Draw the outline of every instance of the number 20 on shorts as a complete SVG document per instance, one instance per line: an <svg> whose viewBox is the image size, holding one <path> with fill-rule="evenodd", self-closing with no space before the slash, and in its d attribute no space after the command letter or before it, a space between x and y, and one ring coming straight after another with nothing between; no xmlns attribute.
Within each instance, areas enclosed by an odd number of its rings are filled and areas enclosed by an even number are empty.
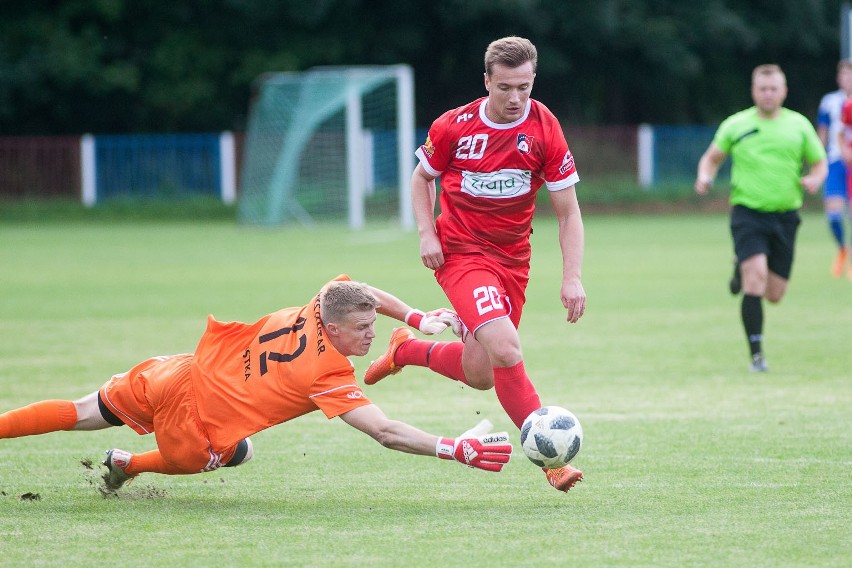
<svg viewBox="0 0 852 568"><path fill-rule="evenodd" d="M496 287L492 286L482 286L473 290L473 295L476 302L477 309L479 314L482 315L496 309L503 309L503 304L500 295Z"/></svg>

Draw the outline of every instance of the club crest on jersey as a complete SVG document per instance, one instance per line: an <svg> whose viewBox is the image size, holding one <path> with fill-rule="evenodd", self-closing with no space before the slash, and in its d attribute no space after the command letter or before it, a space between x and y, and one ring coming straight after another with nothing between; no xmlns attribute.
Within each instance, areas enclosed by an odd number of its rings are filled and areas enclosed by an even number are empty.
<svg viewBox="0 0 852 568"><path fill-rule="evenodd" d="M517 134L517 148L521 154L529 154L531 150L533 141L533 137L522 133Z"/></svg>
<svg viewBox="0 0 852 568"><path fill-rule="evenodd" d="M425 142L421 147L424 153L430 158L432 158L435 151L435 147L430 138L427 134L427 138Z"/></svg>
<svg viewBox="0 0 852 568"><path fill-rule="evenodd" d="M575 162L570 150L566 152L559 170L562 175L566 174L570 170L575 168Z"/></svg>

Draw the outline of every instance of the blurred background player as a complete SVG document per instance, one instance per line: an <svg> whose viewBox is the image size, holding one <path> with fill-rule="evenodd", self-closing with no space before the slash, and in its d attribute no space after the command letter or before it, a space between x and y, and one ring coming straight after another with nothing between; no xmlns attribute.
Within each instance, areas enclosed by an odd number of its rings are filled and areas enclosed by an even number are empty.
<svg viewBox="0 0 852 568"><path fill-rule="evenodd" d="M487 434L487 420L455 439L431 435L407 424L389 419L362 394L348 356L364 356L372 345L376 312L401 320L412 308L388 293L341 276L329 283L305 306L279 310L252 324L217 321L209 316L208 325L194 353L147 359L126 373L116 375L100 389L76 401L46 400L0 415L0 439L65 430L97 430L126 424L141 435L155 433L157 450L134 454L118 449L109 450L104 464L108 470L105 480L107 490L115 491L140 473L149 472L172 475L197 473L243 464L254 456L249 435L319 409L330 419L336 416L392 450L461 461L468 466L498 472L509 460L512 449L506 432ZM441 332L447 325L425 317L420 329L427 333Z"/></svg>
<svg viewBox="0 0 852 568"><path fill-rule="evenodd" d="M852 209L850 205L852 201L852 98L847 97L844 101L841 111L841 120L842 126L837 135L836 140L842 159L846 167L846 192L845 196L836 195L836 201L841 212L838 214L840 230L842 236L842 209L845 204L848 215L852 216ZM835 276L839 276L844 268L836 266L848 258L849 247L842 249L847 254L839 254L832 271ZM852 280L852 265L847 272L847 277ZM850 231L850 240L852 240L852 231Z"/></svg>
<svg viewBox="0 0 852 568"><path fill-rule="evenodd" d="M825 150L811 123L803 115L782 106L788 92L784 72L776 65L759 65L752 73L751 95L755 105L726 118L716 131L714 138L698 163L695 191L701 196L708 192L720 167L729 154L732 158L730 227L742 282L741 318L751 353L750 371L767 372L768 367L762 346L764 317L762 299L775 303L780 302L786 291L794 257L795 239L800 220L798 210L802 204L802 188L815 195L827 176L827 163ZM802 163L810 164L810 172L803 176Z"/></svg>
<svg viewBox="0 0 852 568"><path fill-rule="evenodd" d="M834 277L842 276L846 267L849 251L845 238L845 219L851 212L848 207L849 199L849 190L846 162L852 162L852 152L844 159L841 148L849 146L849 140L842 140L843 121L841 115L844 102L852 93L852 60L842 60L838 63L836 79L839 89L826 94L822 97L819 107L817 123L817 133L826 149L828 164L828 174L824 188L824 209L829 228L838 248L837 254L831 268L831 272ZM852 266L848 270L848 275L852 280Z"/></svg>
<svg viewBox="0 0 852 568"><path fill-rule="evenodd" d="M364 382L372 384L408 365L425 366L443 375L478 389L494 389L501 405L519 429L527 415L543 405L525 369L518 332L529 275L531 226L537 191L545 185L557 218L563 270L560 295L569 323L577 322L584 313L587 298L580 278L584 244L584 229L575 189L579 176L558 119L541 103L530 98L536 72L537 50L527 38L507 37L491 43L485 53L484 85L488 95L445 113L432 123L426 142L416 151L419 161L412 176L412 201L420 238L420 254L423 264L432 270L464 326L462 342L431 342L416 340L407 328L394 329L387 352L369 367ZM551 486L567 492L583 475L578 469L569 466L544 471ZM440 214L435 220L436 179L441 177Z"/></svg>

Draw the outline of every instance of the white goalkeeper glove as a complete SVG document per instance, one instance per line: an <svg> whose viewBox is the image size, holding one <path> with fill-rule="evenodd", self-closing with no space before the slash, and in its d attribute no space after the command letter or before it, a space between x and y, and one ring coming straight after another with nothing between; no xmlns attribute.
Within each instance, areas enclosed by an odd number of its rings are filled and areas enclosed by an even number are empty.
<svg viewBox="0 0 852 568"><path fill-rule="evenodd" d="M451 328L453 332L457 337L461 338L463 327L459 317L455 311L445 308L440 308L426 313L426 318L436 318L436 321L440 322Z"/></svg>
<svg viewBox="0 0 852 568"><path fill-rule="evenodd" d="M421 310L413 309L408 312L404 319L405 323L426 335L433 335L442 333L448 327L452 327L454 332L460 337L460 323L457 315L451 310L445 308L441 308L424 314Z"/></svg>
<svg viewBox="0 0 852 568"><path fill-rule="evenodd" d="M510 459L513 447L509 441L508 432L489 433L493 425L487 420L482 420L481 422L455 439L447 438L439 438L435 448L437 457L448 460L453 459L472 467L494 472L499 472Z"/></svg>

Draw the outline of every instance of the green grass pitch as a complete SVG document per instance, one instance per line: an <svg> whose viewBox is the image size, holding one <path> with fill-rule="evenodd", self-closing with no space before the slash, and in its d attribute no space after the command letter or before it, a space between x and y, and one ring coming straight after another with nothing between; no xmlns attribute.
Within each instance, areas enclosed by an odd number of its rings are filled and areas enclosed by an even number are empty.
<svg viewBox="0 0 852 568"><path fill-rule="evenodd" d="M388 415L442 435L456 435L485 417L514 436L515 456L501 475L468 469L457 464L385 450L364 435L316 413L255 435L256 458L244 467L191 476L142 476L116 498L103 499L96 490L97 468L89 470L81 462L98 462L104 449L151 450L154 440L121 427L93 433L64 432L0 442L0 564L11 566L120 564L131 566L534 566L849 566L852 513L852 282L828 276L833 250L822 216L805 214L791 286L781 306L766 306L765 346L771 371L750 375L737 300L726 292L731 256L726 217L717 214L669 216L587 216L584 273L589 308L579 324L566 324L559 299L560 261L553 219L536 220L532 276L521 333L527 367L545 403L563 405L577 414L585 429L584 447L575 462L587 479L568 495L556 493L521 453L516 433L491 392L477 392L413 367L365 391ZM425 310L446 305L442 292L419 260L416 234L378 225L359 233L339 228L256 230L217 220L203 223L7 223L0 225L0 412L44 398L78 398L148 356L192 351L208 316L249 321L280 307L306 303L322 283L342 272L384 288ZM369 356L355 361L358 376L384 348L394 322L380 318L376 342Z"/></svg>

